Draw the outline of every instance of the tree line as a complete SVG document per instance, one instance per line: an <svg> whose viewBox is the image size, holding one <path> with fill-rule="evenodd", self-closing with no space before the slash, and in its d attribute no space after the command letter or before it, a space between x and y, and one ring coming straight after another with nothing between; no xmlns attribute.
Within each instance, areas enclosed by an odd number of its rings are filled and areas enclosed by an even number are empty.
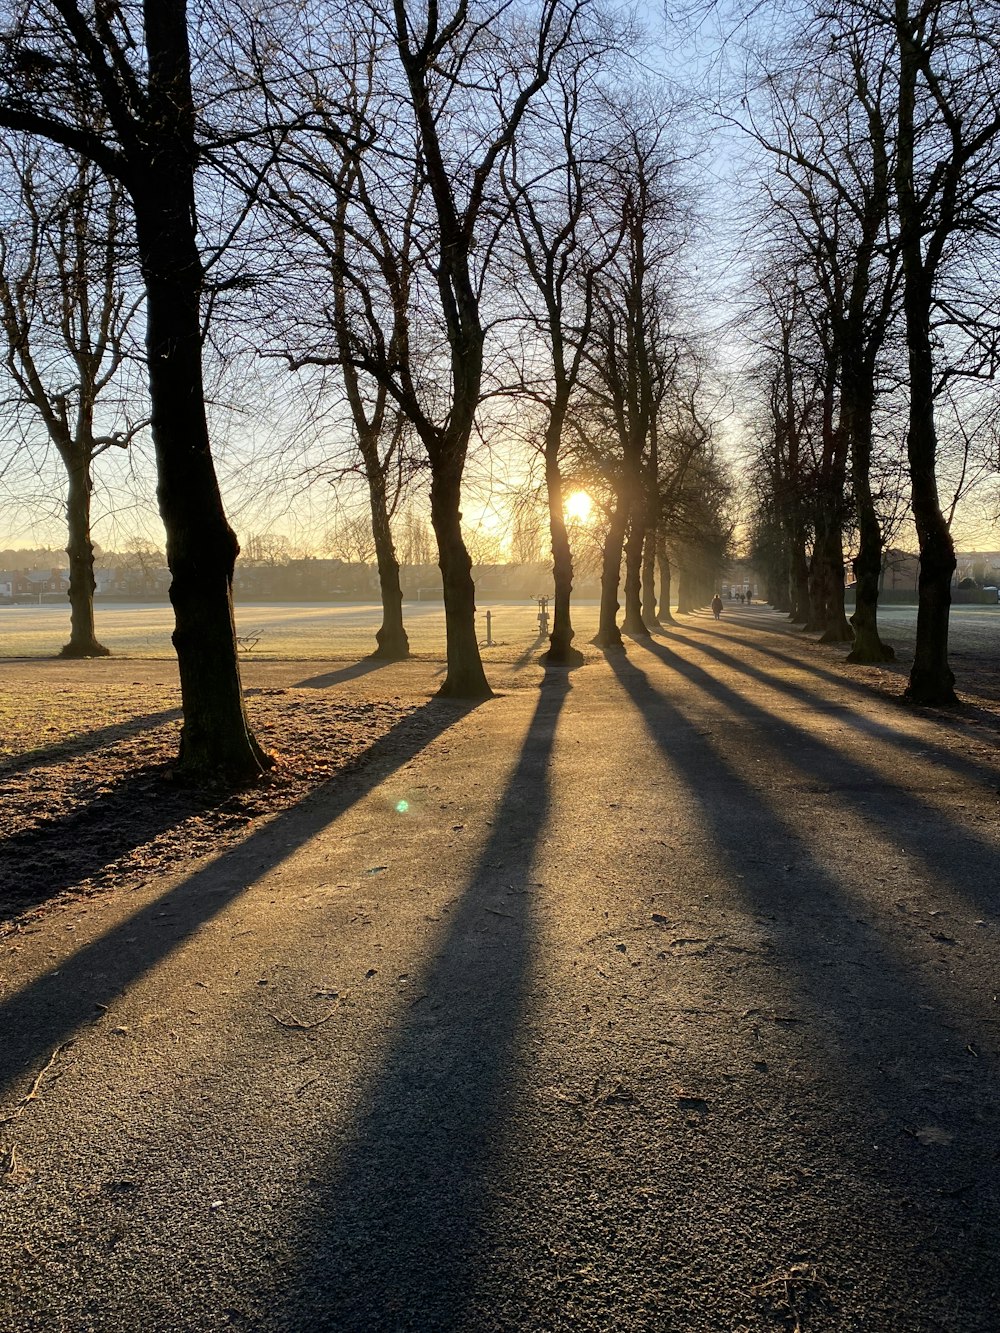
<svg viewBox="0 0 1000 1333"><path fill-rule="evenodd" d="M185 772L249 781L270 766L245 714L231 604L238 542L223 506L206 411L206 376L219 361L255 362L266 385L288 376L321 415L334 408L349 425L350 453L331 462L327 480L364 484L384 610L376 653L395 660L408 654L395 542L415 489L426 491L444 597L448 646L442 695L483 699L491 693L477 644L472 563L461 515L469 453L506 439L529 461L524 489L547 513L555 592L548 662L573 664L573 551L564 503L571 488L585 488L600 512L602 588L597 643L611 651L669 618L673 589L682 612L709 600L732 547L742 504L719 436L726 393L699 323L690 252L700 224L690 102L642 69L631 21L593 0L455 0L447 7L396 0L279 0L259 8L231 0L5 0L0 35L0 187L8 226L0 243L2 351L15 407L36 413L67 471L72 655L96 655L89 503L94 459L148 429L153 442L184 710L180 765ZM908 692L916 702L948 702L947 618L954 549L938 489L942 419L967 456L993 422L983 389L997 369L996 291L981 284L994 236L998 127L995 15L940 0L839 3L751 27L733 120L772 162L752 232L755 267L748 284L749 367L738 389L751 410L752 545L776 606L830 638L851 639L857 661L885 657L876 619L878 573L890 514L892 447L902 438L921 553L917 655ZM859 533L854 624L844 614L844 540Z"/></svg>
<svg viewBox="0 0 1000 1333"><path fill-rule="evenodd" d="M406 656L391 515L413 476L426 483L445 601L448 656L443 695L479 699L491 693L477 646L471 562L461 527L463 473L474 434L507 428L542 456L558 593L550 659L570 661L572 567L563 502L566 459L609 510L601 642L614 643L618 569L627 536L626 627L640 629L639 570L666 560L662 518L694 475L692 460L721 476L701 398L702 353L674 327L671 274L691 222L677 194L671 114L628 65L628 28L589 0L438 6L276 4L259 11L228 3L190 6L181 0L109 5L49 0L7 5L0 49L0 122L5 128L5 189L17 195L19 226L2 258L6 363L22 399L40 413L69 475L72 652L100 653L88 601L93 588L88 502L92 463L102 449L127 444L146 416L103 434L94 425L122 367L140 306L145 318L144 372L171 589L184 716L181 769L250 780L270 764L244 713L232 612L232 579L238 544L223 507L206 420L204 362L215 337L246 345L336 393L348 409L357 461L367 485L384 609L378 652Z"/></svg>
<svg viewBox="0 0 1000 1333"><path fill-rule="evenodd" d="M770 570L774 604L827 640L851 642L850 660L875 664L894 656L878 630L877 603L886 538L899 524L903 481L920 546L919 601L916 647L906 697L920 704L950 704L956 700L948 653L950 587L957 560L950 524L963 491L985 471L997 472L998 412L994 384L1000 361L1000 287L996 281L1000 174L1000 15L996 6L931 0L839 0L801 12L777 41L746 46L742 100L732 117L768 158L754 280L754 355L750 380L757 405L753 474L757 499L753 533L757 559ZM856 531L856 608L849 624L844 611L844 535Z"/></svg>

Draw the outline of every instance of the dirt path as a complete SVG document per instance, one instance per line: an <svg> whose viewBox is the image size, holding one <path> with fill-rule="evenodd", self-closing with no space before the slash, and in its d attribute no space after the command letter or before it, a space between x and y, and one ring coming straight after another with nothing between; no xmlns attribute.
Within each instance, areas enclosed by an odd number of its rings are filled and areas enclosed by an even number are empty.
<svg viewBox="0 0 1000 1333"><path fill-rule="evenodd" d="M356 770L261 825L231 850L148 888L60 906L5 944L0 1005L4 1036L0 1136L1 1326L26 1330L604 1330L996 1330L1000 1301L998 1151L998 753L992 717L912 716L760 615L716 624L704 618L572 674L514 673L503 697L472 711L420 700L431 682L426 664L381 674L368 693L400 704L400 717Z"/></svg>

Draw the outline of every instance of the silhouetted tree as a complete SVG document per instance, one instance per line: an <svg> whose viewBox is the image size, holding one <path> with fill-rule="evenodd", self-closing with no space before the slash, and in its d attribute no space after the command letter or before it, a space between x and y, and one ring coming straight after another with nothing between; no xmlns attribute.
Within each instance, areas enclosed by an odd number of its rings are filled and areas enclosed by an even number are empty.
<svg viewBox="0 0 1000 1333"><path fill-rule="evenodd" d="M935 351L944 327L964 325L973 345L973 375L996 374L1000 357L996 332L978 327L961 300L948 304L943 288L948 266L968 261L975 235L993 236L1000 191L1000 68L997 57L1000 29L995 10L950 5L943 0L895 0L888 21L894 42L899 81L896 125L895 180L909 377L909 414L907 440L914 516L920 548L919 601L915 652L906 697L914 703L937 705L955 702L954 677L948 662L948 627L951 579L956 565L953 539L939 500L937 469L939 448L934 406L947 365Z"/></svg>
<svg viewBox="0 0 1000 1333"><path fill-rule="evenodd" d="M566 70L558 70L531 113L524 145L515 139L502 166L502 179L510 209L511 229L518 243L513 251L512 284L533 333L547 350L546 365L536 368L526 389L542 410L541 434L554 582L552 629L545 661L555 664L580 663L583 654L572 648L571 598L573 582L573 564L566 517L561 457L566 426L592 331L595 280L615 255L622 231L601 214L602 185L608 166L602 131L607 131L603 100L592 85L605 40L589 45ZM520 279L525 268L530 284Z"/></svg>
<svg viewBox="0 0 1000 1333"><path fill-rule="evenodd" d="M0 317L7 370L19 401L38 416L65 469L71 635L60 655L75 658L106 656L109 650L96 638L94 611L94 546L90 535L94 459L111 447L127 448L144 421L131 421L121 399L107 406L131 348L130 327L138 305L136 289L129 290L126 258L127 230L120 183L106 181L86 158L39 150L34 143L11 135L3 145L4 217L0 238ZM122 429L100 430L99 412Z"/></svg>
<svg viewBox="0 0 1000 1333"><path fill-rule="evenodd" d="M194 173L203 155L192 83L186 0L145 0L141 6L114 4L83 5L74 0L34 0L14 6L0 35L0 125L53 142L84 157L125 187L132 205L139 262L146 294L146 340L152 432L157 464L159 506L165 529L184 720L179 765L184 773L244 782L260 775L270 762L252 735L243 706L232 605L232 575L239 544L226 519L211 453L203 390L201 301L206 281L198 237Z"/></svg>

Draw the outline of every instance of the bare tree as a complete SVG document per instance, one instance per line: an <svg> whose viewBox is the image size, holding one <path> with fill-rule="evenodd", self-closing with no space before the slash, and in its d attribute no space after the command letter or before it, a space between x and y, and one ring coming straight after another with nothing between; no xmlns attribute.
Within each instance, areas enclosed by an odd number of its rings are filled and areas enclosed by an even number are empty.
<svg viewBox="0 0 1000 1333"><path fill-rule="evenodd" d="M323 540L323 550L336 558L348 563L369 564L377 555L375 539L368 516L363 514L342 515L337 521L325 534Z"/></svg>
<svg viewBox="0 0 1000 1333"><path fill-rule="evenodd" d="M914 515L920 547L919 603L915 653L906 696L914 703L937 705L955 702L954 677L948 662L948 627L951 579L956 565L953 539L939 499L937 470L939 447L935 410L941 379L950 377L935 349L943 334L934 317L945 314L951 327L963 323L974 348L973 375L994 375L1000 361L995 327L991 336L958 309L942 310L943 284L949 266L966 257L971 237L996 235L995 214L1000 191L1000 29L994 8L947 4L942 0L895 0L888 21L896 50L899 83L896 128L895 180L909 377L909 415L907 441Z"/></svg>
<svg viewBox="0 0 1000 1333"><path fill-rule="evenodd" d="M531 284L511 281L529 327L547 349L546 365L521 376L522 388L541 406L541 440L554 576L553 625L545 661L554 664L577 664L584 659L572 646L571 598L573 582L573 561L566 520L561 455L566 424L592 330L595 279L611 260L621 239L621 229L606 229L601 215L602 181L608 170L601 130L606 135L603 98L596 107L591 84L603 49L597 43L566 70L558 70L534 108L524 146L515 139L503 164L502 177L517 245L513 268L525 267Z"/></svg>
<svg viewBox="0 0 1000 1333"><path fill-rule="evenodd" d="M713 434L711 414L702 402L704 368L696 357L689 355L682 364L679 357L672 360L669 381L661 383L651 434L650 467L656 469L649 479L656 511L648 520L643 561L643 620L648 625L674 622L671 610L672 573L667 535L676 537L691 526L686 517L691 495L689 478L699 467L699 458L712 448ZM657 606L655 598L655 581L658 574L660 591Z"/></svg>
<svg viewBox="0 0 1000 1333"><path fill-rule="evenodd" d="M308 63L292 63L292 54L281 51L285 77L277 80L267 68L261 74L280 113L294 119L298 103L309 107L301 127L287 138L268 190L268 207L291 231L283 238L289 260L280 291L293 294L282 306L283 352L292 367L337 367L353 426L353 434L369 498L370 520L380 584L382 615L374 657L400 661L410 654L403 618L399 567L391 527L392 517L415 466L406 419L393 398L386 378L372 375L363 368L374 360L393 366L408 337L411 287L417 254L413 238L414 215L421 195L420 179L412 169L397 210L389 207L379 179L382 154L394 135L381 92L379 63L386 60L386 41L373 14L368 25L343 38L321 73ZM337 90L327 88L332 68L340 76Z"/></svg>
<svg viewBox="0 0 1000 1333"><path fill-rule="evenodd" d="M531 102L547 82L556 59L573 39L575 19L585 0L541 0L536 37L526 44L523 30L500 30L504 4L488 15L474 14L466 0L460 0L447 15L431 3L416 18L402 0L394 0L392 30L418 134L419 161L426 177L436 225L432 268L447 336L451 372L446 414L431 414L402 376L394 382L398 400L420 436L431 465L430 503L442 574L448 641L448 671L440 693L460 697L485 697L491 694L480 659L475 624L475 590L461 528L461 484L471 434L480 403L485 335L473 259L487 195L501 159L514 141ZM478 114L468 107L468 121L459 128L455 125L456 101L469 88L475 88ZM479 127L469 143L473 124Z"/></svg>
<svg viewBox="0 0 1000 1333"><path fill-rule="evenodd" d="M105 181L92 163L79 156L40 152L33 142L10 136L2 144L3 172L12 189L4 194L5 224L0 235L0 317L7 370L19 402L39 418L65 469L71 632L61 656L79 658L109 655L96 636L94 613L94 546L90 535L94 459L111 447L126 448L145 421L130 418L126 386L120 384L122 368L131 352L131 327L140 299L134 287L129 290L126 257L128 242L121 185ZM108 419L108 429L100 430L98 413Z"/></svg>
<svg viewBox="0 0 1000 1333"><path fill-rule="evenodd" d="M671 265L681 242L679 192L668 142L669 114L644 108L640 101L624 108L619 119L614 178L607 204L620 238L614 249L614 259L595 280L592 330L586 353L589 371L586 383L604 441L614 440L621 461L614 469L616 497L608 522L602 566L602 587L598 629L594 642L605 648L623 645L617 617L623 551L626 561L624 630L634 634L649 634L641 610L642 556L646 526L656 507L651 495L648 457L659 388L670 359L669 340Z"/></svg>
<svg viewBox="0 0 1000 1333"><path fill-rule="evenodd" d="M143 0L142 5L84 5L74 0L34 0L12 5L0 35L0 125L50 141L84 157L123 185L132 203L140 268L145 288L147 361L160 510L165 527L184 720L179 763L182 772L240 782L256 778L271 763L252 735L243 705L232 605L232 576L239 545L226 519L210 447L202 375L202 302L206 274L198 238L195 171L204 154L192 84L186 0Z"/></svg>

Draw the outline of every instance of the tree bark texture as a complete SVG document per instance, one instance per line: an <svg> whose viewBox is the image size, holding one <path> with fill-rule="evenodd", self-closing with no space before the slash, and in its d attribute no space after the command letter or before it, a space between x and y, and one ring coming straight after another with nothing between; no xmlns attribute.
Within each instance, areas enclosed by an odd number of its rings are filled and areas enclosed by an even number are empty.
<svg viewBox="0 0 1000 1333"><path fill-rule="evenodd" d="M376 636L377 647L372 656L380 660L393 661L406 660L409 656L409 644L403 620L399 562L396 555L388 512L384 471L380 465L377 442L368 442L369 447L362 449L369 492L370 508L382 607L382 622Z"/></svg>
<svg viewBox="0 0 1000 1333"><path fill-rule="evenodd" d="M571 620L571 598L573 583L572 554L565 519L561 470L559 466L558 452L562 421L552 418L547 429L545 449L545 471L554 579L553 623L549 647L542 660L551 665L579 665L583 660L583 655L571 646L574 635Z"/></svg>
<svg viewBox="0 0 1000 1333"><path fill-rule="evenodd" d="M442 579L446 624L447 669L445 679L439 691L440 696L476 700L492 697L479 652L475 621L475 585L471 575L472 562L462 536L460 503L461 463L447 468L439 464L431 474L431 517L437 541Z"/></svg>
<svg viewBox="0 0 1000 1333"><path fill-rule="evenodd" d="M619 495L612 513L603 549L600 605L598 630L592 642L603 649L624 647L621 632L617 623L617 614L620 608L618 598L623 550L628 519L628 503L624 496Z"/></svg>
<svg viewBox="0 0 1000 1333"><path fill-rule="evenodd" d="M642 637L649 637L650 632L642 617L642 589L641 584L643 551L645 543L645 530L643 520L643 507L639 502L632 505L632 515L625 547L625 614L622 627L624 632Z"/></svg>
<svg viewBox="0 0 1000 1333"><path fill-rule="evenodd" d="M67 553L69 564L69 597L71 616L71 638L59 655L65 658L85 658L109 655L109 650L97 640L93 599L96 586L94 574L94 551L90 527L92 484L89 462L90 454L74 451L64 455L68 482L66 511L68 530Z"/></svg>

